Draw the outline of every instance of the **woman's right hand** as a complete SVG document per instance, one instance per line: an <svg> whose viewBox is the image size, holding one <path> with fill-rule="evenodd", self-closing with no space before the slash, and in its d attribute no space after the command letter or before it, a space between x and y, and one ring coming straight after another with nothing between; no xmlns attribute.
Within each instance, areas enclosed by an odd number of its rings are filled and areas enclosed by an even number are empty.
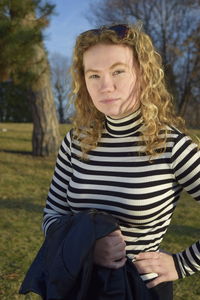
<svg viewBox="0 0 200 300"><path fill-rule="evenodd" d="M94 263L98 265L103 266L108 268L117 269L125 265L126 259L126 253L125 249L126 245L124 238L120 230L117 230L102 238L96 241L94 251Z"/></svg>

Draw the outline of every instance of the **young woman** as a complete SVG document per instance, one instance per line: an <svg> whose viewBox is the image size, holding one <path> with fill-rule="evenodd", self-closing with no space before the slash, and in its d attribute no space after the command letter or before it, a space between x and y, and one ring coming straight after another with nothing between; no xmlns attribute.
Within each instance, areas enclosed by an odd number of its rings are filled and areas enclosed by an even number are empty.
<svg viewBox="0 0 200 300"><path fill-rule="evenodd" d="M156 299L172 299L172 281L192 274L200 269L200 242L196 242L180 253L169 254L159 249L160 245L169 225L178 200L183 188L198 201L200 200L200 152L197 145L186 135L183 121L175 115L172 103L172 98L165 85L161 59L160 55L156 52L150 37L136 26L122 24L118 24L113 26L90 30L79 35L74 50L72 70L72 91L76 109L73 126L64 139L58 155L54 174L49 192L45 210L43 227L45 232L61 216L71 212L75 214L86 209L93 208L110 213L120 221L120 229L97 241L94 252L94 263L109 268L120 268L126 263L126 257L131 258L142 278Z"/></svg>

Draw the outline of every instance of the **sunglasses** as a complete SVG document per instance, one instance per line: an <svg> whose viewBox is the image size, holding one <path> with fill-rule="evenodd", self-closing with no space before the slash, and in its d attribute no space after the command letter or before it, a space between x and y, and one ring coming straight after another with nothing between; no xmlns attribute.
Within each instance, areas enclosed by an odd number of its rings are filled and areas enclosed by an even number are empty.
<svg viewBox="0 0 200 300"><path fill-rule="evenodd" d="M107 26L103 26L97 29L92 29L84 32L80 34L80 36L84 35L88 33L92 33L98 35L102 33L104 31L110 30L115 32L120 39L122 39L126 38L129 30L129 26L126 24L116 24L118 25Z"/></svg>

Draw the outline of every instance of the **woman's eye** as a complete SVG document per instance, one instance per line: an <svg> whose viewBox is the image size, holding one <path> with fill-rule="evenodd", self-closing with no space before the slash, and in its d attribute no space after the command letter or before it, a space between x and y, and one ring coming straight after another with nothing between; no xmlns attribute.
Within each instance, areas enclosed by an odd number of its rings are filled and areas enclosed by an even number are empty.
<svg viewBox="0 0 200 300"><path fill-rule="evenodd" d="M125 72L124 70L117 70L113 72L113 75L118 75Z"/></svg>
<svg viewBox="0 0 200 300"><path fill-rule="evenodd" d="M99 78L99 75L95 74L93 74L89 76L90 79L94 79Z"/></svg>

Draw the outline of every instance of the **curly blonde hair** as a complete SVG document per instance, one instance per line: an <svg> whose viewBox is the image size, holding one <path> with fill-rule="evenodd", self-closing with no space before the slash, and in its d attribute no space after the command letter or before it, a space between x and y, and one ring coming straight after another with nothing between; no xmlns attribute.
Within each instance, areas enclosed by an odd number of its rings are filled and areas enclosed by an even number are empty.
<svg viewBox="0 0 200 300"><path fill-rule="evenodd" d="M104 114L97 110L92 101L86 87L84 74L83 55L89 48L97 44L114 44L125 45L132 48L134 58L139 68L139 93L141 110L144 122L143 139L145 143L146 152L152 156L157 155L156 149L159 148L165 149L167 132L167 125L174 126L184 132L186 131L183 119L177 116L174 109L172 96L168 91L165 83L161 57L155 49L149 36L141 30L141 26L135 25L128 25L128 31L125 37L121 37L114 31L109 29L109 27L105 27L97 33L93 30L91 30L79 35L76 41L73 56L73 60L71 69L72 77L72 97L74 98L76 111L73 124L74 132L74 137L80 140L80 143L83 154L96 147L104 127L105 118ZM165 131L164 138L159 137L159 133L161 129Z"/></svg>

